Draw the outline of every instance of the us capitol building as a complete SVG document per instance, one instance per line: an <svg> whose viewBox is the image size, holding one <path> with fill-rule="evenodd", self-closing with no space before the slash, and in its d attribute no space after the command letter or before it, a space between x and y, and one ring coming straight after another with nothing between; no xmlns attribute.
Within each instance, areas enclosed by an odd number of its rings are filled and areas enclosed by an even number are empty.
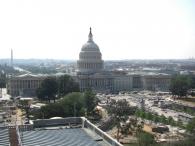
<svg viewBox="0 0 195 146"><path fill-rule="evenodd" d="M135 73L131 74L122 72L106 71L104 68L104 62L102 59L102 55L98 46L94 41L92 31L90 27L90 31L88 37L88 41L82 46L81 51L79 55L79 59L77 62L77 80L79 83L81 91L83 91L89 88L97 92L117 92L121 91L142 90L153 90L168 91L170 83L171 77L170 75L164 74L154 74L156 73L148 74L137 74Z"/></svg>
<svg viewBox="0 0 195 146"><path fill-rule="evenodd" d="M112 71L104 69L104 62L102 59L102 55L98 46L94 41L92 31L90 27L90 31L88 37L88 41L83 45L79 54L79 59L77 62L77 71L76 75L72 75L76 82L78 82L80 86L80 90L83 91L90 88L96 92L111 93L115 93L121 91L144 90L149 90L168 91L169 89L171 79L171 75L159 73L131 73L120 71ZM25 75L14 76L10 78L7 85L8 93L14 96L36 96L36 90L41 84L42 80L48 76L46 75L41 75L23 74Z"/></svg>

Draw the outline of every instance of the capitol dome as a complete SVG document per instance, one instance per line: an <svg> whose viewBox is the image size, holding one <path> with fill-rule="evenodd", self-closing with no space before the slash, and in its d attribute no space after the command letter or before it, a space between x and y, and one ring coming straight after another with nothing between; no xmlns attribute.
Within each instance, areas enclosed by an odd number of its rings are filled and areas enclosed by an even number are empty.
<svg viewBox="0 0 195 146"><path fill-rule="evenodd" d="M79 60L77 62L78 71L81 72L89 73L96 72L97 72L103 69L103 66L102 55L98 46L93 40L93 37L92 32L90 27L90 31L88 37L88 41L82 46L81 51L79 55Z"/></svg>
<svg viewBox="0 0 195 146"><path fill-rule="evenodd" d="M84 51L99 51L99 48L97 44L92 41L88 41L87 43L83 45L81 50Z"/></svg>
<svg viewBox="0 0 195 146"><path fill-rule="evenodd" d="M90 29L90 33L89 34L87 43L85 43L82 47L81 51L98 51L99 52L100 51L98 46L93 40L93 36L91 31L91 27Z"/></svg>

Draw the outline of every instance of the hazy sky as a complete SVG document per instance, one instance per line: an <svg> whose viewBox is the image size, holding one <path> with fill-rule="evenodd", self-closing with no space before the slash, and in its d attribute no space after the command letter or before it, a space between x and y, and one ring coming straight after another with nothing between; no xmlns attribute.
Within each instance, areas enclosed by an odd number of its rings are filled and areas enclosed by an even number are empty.
<svg viewBox="0 0 195 146"><path fill-rule="evenodd" d="M156 59L179 58L184 58L195 57L195 0L0 0L0 58L10 58L10 49L12 48L14 52L14 58L39 58L62 59L77 59L82 46L87 41L90 25L94 36L94 40L99 46L104 60L113 59Z"/></svg>

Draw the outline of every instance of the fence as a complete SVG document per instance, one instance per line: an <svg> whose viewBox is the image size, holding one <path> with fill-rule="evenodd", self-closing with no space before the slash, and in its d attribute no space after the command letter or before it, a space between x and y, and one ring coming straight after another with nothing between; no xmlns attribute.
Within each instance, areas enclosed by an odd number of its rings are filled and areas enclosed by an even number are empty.
<svg viewBox="0 0 195 146"><path fill-rule="evenodd" d="M35 120L33 123L33 124L35 128L43 127L52 126L67 125L77 125L82 124L82 119L79 117L67 117L69 118L55 119L45 119Z"/></svg>
<svg viewBox="0 0 195 146"><path fill-rule="evenodd" d="M83 118L84 122L84 127L88 128L94 132L98 135L100 136L106 141L113 146L124 146L121 144L116 140L100 129L98 128L93 124L87 120L88 119Z"/></svg>

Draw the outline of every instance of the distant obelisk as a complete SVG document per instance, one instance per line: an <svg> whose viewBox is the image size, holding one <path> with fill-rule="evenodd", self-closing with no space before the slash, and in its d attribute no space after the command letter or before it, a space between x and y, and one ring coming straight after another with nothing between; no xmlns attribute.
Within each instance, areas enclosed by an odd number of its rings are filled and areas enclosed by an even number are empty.
<svg viewBox="0 0 195 146"><path fill-rule="evenodd" d="M10 64L13 69L13 50L11 48L11 64Z"/></svg>

